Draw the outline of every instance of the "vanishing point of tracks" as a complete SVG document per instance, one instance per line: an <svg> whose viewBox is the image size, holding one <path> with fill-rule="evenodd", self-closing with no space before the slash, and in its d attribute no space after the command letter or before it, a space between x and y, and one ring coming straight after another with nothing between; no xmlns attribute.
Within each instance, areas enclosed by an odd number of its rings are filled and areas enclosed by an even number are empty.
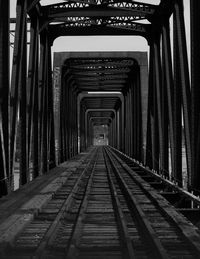
<svg viewBox="0 0 200 259"><path fill-rule="evenodd" d="M198 233L190 229L190 224L183 216L178 214L167 201L153 190L148 183L143 182L140 177L108 147L99 147L91 154L77 170L69 175L67 180L63 186L56 192L54 196L16 238L13 243L8 245L5 251L5 258L15 258L19 259L32 258L42 258L51 259L55 258L76 259L101 259L164 258L200 258L200 241Z"/></svg>

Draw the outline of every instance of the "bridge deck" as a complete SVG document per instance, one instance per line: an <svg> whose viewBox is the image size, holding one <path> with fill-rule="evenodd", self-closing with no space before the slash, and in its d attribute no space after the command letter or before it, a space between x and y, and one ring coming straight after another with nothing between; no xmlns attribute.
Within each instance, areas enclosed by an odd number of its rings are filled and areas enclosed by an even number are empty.
<svg viewBox="0 0 200 259"><path fill-rule="evenodd" d="M1 258L44 258L97 258L101 259L140 258L199 258L200 254L200 231L172 206L163 196L170 193L168 189L162 196L159 188L163 188L164 183L159 182L151 176L147 176L141 168L127 160L123 155L108 147L98 147L76 157L76 159L62 164L50 173L39 178L1 200L0 209L1 214L0 237Z"/></svg>
<svg viewBox="0 0 200 259"><path fill-rule="evenodd" d="M77 156L72 160L61 164L57 167L53 169L47 174L39 177L34 180L16 191L0 199L0 238L0 243L11 242L18 231L20 231L38 212L52 197L57 190L61 187L66 180L69 174L77 169L83 161L84 161L88 154L89 153L85 152Z"/></svg>

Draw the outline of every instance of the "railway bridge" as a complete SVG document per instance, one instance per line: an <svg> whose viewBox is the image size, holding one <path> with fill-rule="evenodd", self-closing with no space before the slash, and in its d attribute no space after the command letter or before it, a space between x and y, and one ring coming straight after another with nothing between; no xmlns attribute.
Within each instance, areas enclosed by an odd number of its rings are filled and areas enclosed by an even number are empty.
<svg viewBox="0 0 200 259"><path fill-rule="evenodd" d="M154 258L200 258L200 92L199 88L200 48L200 2L196 0L125 1L111 0L66 0L60 1L30 0L0 1L0 234L0 258L10 259L41 258L83 258L87 259ZM137 49L133 51L52 51L56 39L65 36L72 36L82 44L80 36L99 36L141 37L147 41L148 52ZM16 7L16 17L11 17L10 11ZM185 32L189 26L190 34Z"/></svg>

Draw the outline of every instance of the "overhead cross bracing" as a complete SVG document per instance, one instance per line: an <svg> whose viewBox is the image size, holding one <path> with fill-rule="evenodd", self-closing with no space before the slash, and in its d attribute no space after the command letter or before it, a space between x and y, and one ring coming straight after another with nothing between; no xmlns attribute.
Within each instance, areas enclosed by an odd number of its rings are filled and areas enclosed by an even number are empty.
<svg viewBox="0 0 200 259"><path fill-rule="evenodd" d="M94 34L99 35L110 35L123 33L123 30L126 30L126 34L139 35L146 37L148 30L149 26L139 22L148 19L150 20L156 9L156 6L142 3L138 2L126 1L68 1L70 2L52 5L43 7L43 12L46 19L43 26L47 25L48 23L52 23L50 28L53 35L57 36L57 34L62 35L76 35L76 33L79 35L90 35Z"/></svg>
<svg viewBox="0 0 200 259"><path fill-rule="evenodd" d="M72 76L72 80L74 80L74 84L78 89L78 91L92 91L96 90L103 91L121 91L126 85L132 72L138 65L136 61L131 59L106 58L100 59L97 57L92 59L88 58L89 59L68 59L63 66L64 71L66 66L66 73Z"/></svg>

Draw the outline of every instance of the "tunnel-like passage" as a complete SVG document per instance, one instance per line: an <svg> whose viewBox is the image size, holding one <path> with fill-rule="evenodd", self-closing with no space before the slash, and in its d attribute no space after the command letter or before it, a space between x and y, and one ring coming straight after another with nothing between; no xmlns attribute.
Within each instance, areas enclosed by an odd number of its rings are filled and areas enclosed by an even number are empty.
<svg viewBox="0 0 200 259"><path fill-rule="evenodd" d="M108 132L108 139L106 143L139 160L144 161L146 140L147 116L148 84L147 53L137 52L111 52L77 53L54 53L54 92L60 93L55 96L55 107L59 107L57 103L61 104L59 108L54 109L55 115L55 129L57 148L56 155L58 162L62 162L77 154L78 151L83 151L90 146L94 144L94 125L106 125Z"/></svg>

